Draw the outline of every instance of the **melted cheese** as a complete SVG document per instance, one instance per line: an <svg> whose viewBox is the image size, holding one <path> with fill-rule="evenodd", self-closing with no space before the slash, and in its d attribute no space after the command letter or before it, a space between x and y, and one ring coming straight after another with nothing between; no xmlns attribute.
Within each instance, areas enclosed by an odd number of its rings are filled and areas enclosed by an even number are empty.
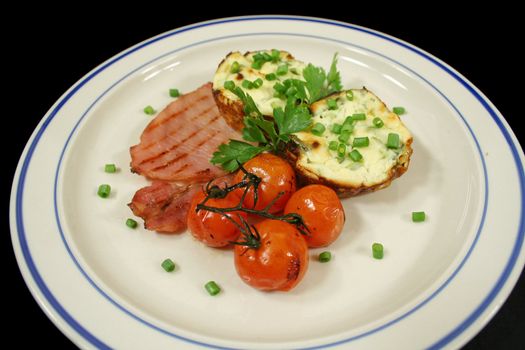
<svg viewBox="0 0 525 350"><path fill-rule="evenodd" d="M271 54L270 49L265 51L251 52L245 55L238 52L234 52L228 55L219 66L214 76L213 87L214 90L219 90L223 95L232 100L239 100L237 96L228 90L224 89L224 83L227 81L232 81L246 93L250 95L263 115L273 116L273 107L279 107L284 108L285 101L274 96L274 84L289 79L296 79L303 80L302 72L306 65L302 62L294 59L288 52L280 51L280 60L277 62L265 62L260 70L252 68L253 56L259 52L264 52ZM275 73L281 64L288 64L288 73L281 75L277 75L277 79L272 81L265 80L266 74ZM260 88L246 89L241 85L244 80L254 81L258 78L262 79L263 83ZM231 73L231 66L235 61L240 65L240 69L238 73Z"/></svg>
<svg viewBox="0 0 525 350"><path fill-rule="evenodd" d="M410 133L400 120L398 116L388 110L382 101L373 94L365 89L352 90L354 98L350 101L346 97L346 91L330 97L337 100L337 109L329 110L326 102L328 98L317 102L311 106L313 114L313 124L320 123L327 128L321 136L317 136L308 131L298 132L295 136L305 151L299 155L298 165L310 172L343 186L371 186L382 182L387 179L392 168L398 164L406 143L412 138ZM336 141L339 145L338 135L332 132L333 125L338 124L342 125L347 117L357 113L366 113L366 120L359 120L354 122L354 128L346 145L346 153L341 162L337 157L337 152L329 149L329 141ZM364 158L356 163L347 155L352 149L352 145L354 137L369 137L369 143L367 147L356 148ZM398 133L402 145L397 149L387 148L386 144L389 133ZM385 124L380 128L375 127L372 120L378 116Z"/></svg>

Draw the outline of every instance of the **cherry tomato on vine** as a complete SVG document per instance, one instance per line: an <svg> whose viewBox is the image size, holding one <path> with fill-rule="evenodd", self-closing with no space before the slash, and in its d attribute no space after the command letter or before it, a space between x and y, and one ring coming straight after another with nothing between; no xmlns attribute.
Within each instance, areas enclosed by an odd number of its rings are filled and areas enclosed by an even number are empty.
<svg viewBox="0 0 525 350"><path fill-rule="evenodd" d="M237 226L222 214L209 211L203 209L196 212L197 205L203 201L207 195L202 191L198 191L194 196L190 205L187 220L187 226L194 237L211 247L222 247L227 245L231 242L236 241L240 233ZM240 202L238 197L231 194L221 199L210 199L204 204L211 207L222 208L235 207ZM226 214L238 224L242 225L239 215L246 219L247 215L241 211L231 212Z"/></svg>
<svg viewBox="0 0 525 350"><path fill-rule="evenodd" d="M243 165L247 172L252 173L261 178L257 193L258 197L255 209L262 210L272 202L282 191L283 193L270 208L269 213L281 212L292 193L296 191L296 179L295 174L292 168L284 159L269 153L263 153L250 160ZM253 208L254 200L254 190L250 187L244 201L245 208ZM243 180L244 173L239 170L234 179L234 184ZM239 197L243 194L244 190L243 188L236 190Z"/></svg>
<svg viewBox="0 0 525 350"><path fill-rule="evenodd" d="M286 205L284 212L285 214L294 213L301 215L308 229L310 234L304 236L306 241L311 248L322 247L329 245L337 239L341 233L345 220L345 214L341 203L335 192L331 188L321 185L309 185L302 188L293 194Z"/></svg>
<svg viewBox="0 0 525 350"><path fill-rule="evenodd" d="M236 270L243 281L254 288L267 291L276 290L287 291L295 287L302 279L308 267L308 248L305 240L293 225L280 221L267 219L255 225L255 231L259 233L258 247L250 247L243 245L235 245L234 252ZM241 236L237 242L242 243L245 237Z"/></svg>

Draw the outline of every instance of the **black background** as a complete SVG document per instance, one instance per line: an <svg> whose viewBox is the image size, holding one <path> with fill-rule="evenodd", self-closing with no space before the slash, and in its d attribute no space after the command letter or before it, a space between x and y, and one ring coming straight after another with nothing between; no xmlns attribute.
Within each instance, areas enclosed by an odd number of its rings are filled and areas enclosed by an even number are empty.
<svg viewBox="0 0 525 350"><path fill-rule="evenodd" d="M3 28L4 85L3 118L5 130L2 149L9 155L5 171L1 172L2 196L5 205L3 225L3 271L8 273L3 285L7 303L16 307L8 307L8 328L12 330L4 334L3 341L8 344L12 341L20 348L30 347L37 338L40 347L69 348L75 347L47 318L34 301L23 281L15 261L9 236L8 217L8 201L11 183L18 159L27 140L41 118L62 93L95 66L130 46L165 31L203 20L236 15L275 13L317 16L336 19L364 26L384 32L409 42L442 59L460 72L483 92L500 110L522 142L522 131L518 124L523 114L523 63L518 48L523 41L518 35L518 27L524 21L517 17L518 10L511 7L483 8L461 12L442 3L426 3L410 8L386 8L374 3L347 3L348 9L327 3L320 6L299 6L292 12L282 3L264 7L262 1L249 8L241 7L239 3L222 3L222 10L209 8L203 4L199 10L183 8L174 4L163 8L146 3L136 8L130 5L121 11L110 11L106 8L49 11L39 14L38 19L28 18L25 9L4 14L11 17L13 24ZM525 279L523 275L507 301L489 324L463 348L468 349L525 349L521 336L525 325ZM28 336L18 336L19 329Z"/></svg>

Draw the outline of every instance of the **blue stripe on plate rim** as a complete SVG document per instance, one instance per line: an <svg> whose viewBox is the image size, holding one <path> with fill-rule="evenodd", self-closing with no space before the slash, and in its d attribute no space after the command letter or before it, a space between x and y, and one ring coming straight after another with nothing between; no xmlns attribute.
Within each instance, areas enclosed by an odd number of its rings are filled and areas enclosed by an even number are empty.
<svg viewBox="0 0 525 350"><path fill-rule="evenodd" d="M52 294L46 285L33 261L27 244L23 222L22 202L25 180L29 164L34 151L42 135L51 121L72 96L94 77L113 64L134 52L163 39L198 28L225 23L260 20L275 20L311 22L337 26L365 33L385 40L410 50L434 64L446 72L462 85L477 99L492 118L502 133L512 153L520 183L521 203L521 209L525 198L525 176L518 149L512 139L511 135L496 112L490 105L484 97L479 94L473 86L451 69L427 53L419 49L397 39L369 29L341 22L315 18L287 16L255 16L249 17L227 18L195 24L172 31L146 41L126 51L110 60L84 78L71 89L69 93L60 100L36 133L23 161L16 189L16 225L22 253L32 277L42 293L49 303L66 322L71 327L86 340L98 348L109 348L109 346L89 332L69 314ZM451 342L471 325L482 314L497 295L506 282L515 265L524 240L524 216L521 215L515 243L506 265L495 285L477 308L463 321L450 332L429 347L440 348ZM318 348L336 345L360 338L385 328L405 317L425 304L444 288L462 267L472 251L480 234L486 210L486 202L483 215L477 235L470 249L458 267L445 283L441 286L427 299L405 314L375 329L354 337L333 343L323 345ZM216 348L227 349L216 345L204 343L182 337L161 329L142 320L112 300L109 301L134 318L164 333L195 344ZM66 247L75 263L92 285L107 298L110 298L98 287L93 282L82 269L72 254L66 243ZM479 145L472 131L455 106L438 90L423 78L419 76L434 88L459 113L475 140L479 152ZM488 190L486 172L483 156L480 155L483 163L486 189ZM373 52L392 61L389 57ZM337 40L317 37L319 39ZM55 196L56 194L56 178L55 180ZM78 122L72 132L78 127ZM71 133L66 143L71 139ZM277 33L265 33L275 35ZM62 231L62 238L65 242ZM61 156L61 162L64 151Z"/></svg>

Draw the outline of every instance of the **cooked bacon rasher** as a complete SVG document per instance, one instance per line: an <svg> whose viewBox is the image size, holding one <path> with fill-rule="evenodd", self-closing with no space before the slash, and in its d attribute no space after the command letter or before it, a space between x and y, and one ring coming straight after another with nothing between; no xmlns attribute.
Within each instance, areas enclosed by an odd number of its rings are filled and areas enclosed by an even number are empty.
<svg viewBox="0 0 525 350"><path fill-rule="evenodd" d="M212 93L212 84L208 83L196 90L180 97L171 103L150 122L141 135L140 143L130 148L131 158L131 170L153 181L151 185L137 191L129 205L134 214L144 219L146 229L167 233L182 232L186 227L186 220L190 202L194 193L202 188L208 181L222 177L226 174L222 169L211 164L210 159L220 144L226 143L231 139L242 139L242 135L227 124L219 112ZM227 176L219 181L227 181Z"/></svg>
<svg viewBox="0 0 525 350"><path fill-rule="evenodd" d="M153 180L180 181L189 183L204 182L225 174L223 170L211 164L209 160L220 144L227 143L229 139L242 139L240 133L231 128L221 116L212 93L212 84L208 83L196 90L180 97L171 103L150 122L142 133L139 144L131 147L131 170Z"/></svg>

